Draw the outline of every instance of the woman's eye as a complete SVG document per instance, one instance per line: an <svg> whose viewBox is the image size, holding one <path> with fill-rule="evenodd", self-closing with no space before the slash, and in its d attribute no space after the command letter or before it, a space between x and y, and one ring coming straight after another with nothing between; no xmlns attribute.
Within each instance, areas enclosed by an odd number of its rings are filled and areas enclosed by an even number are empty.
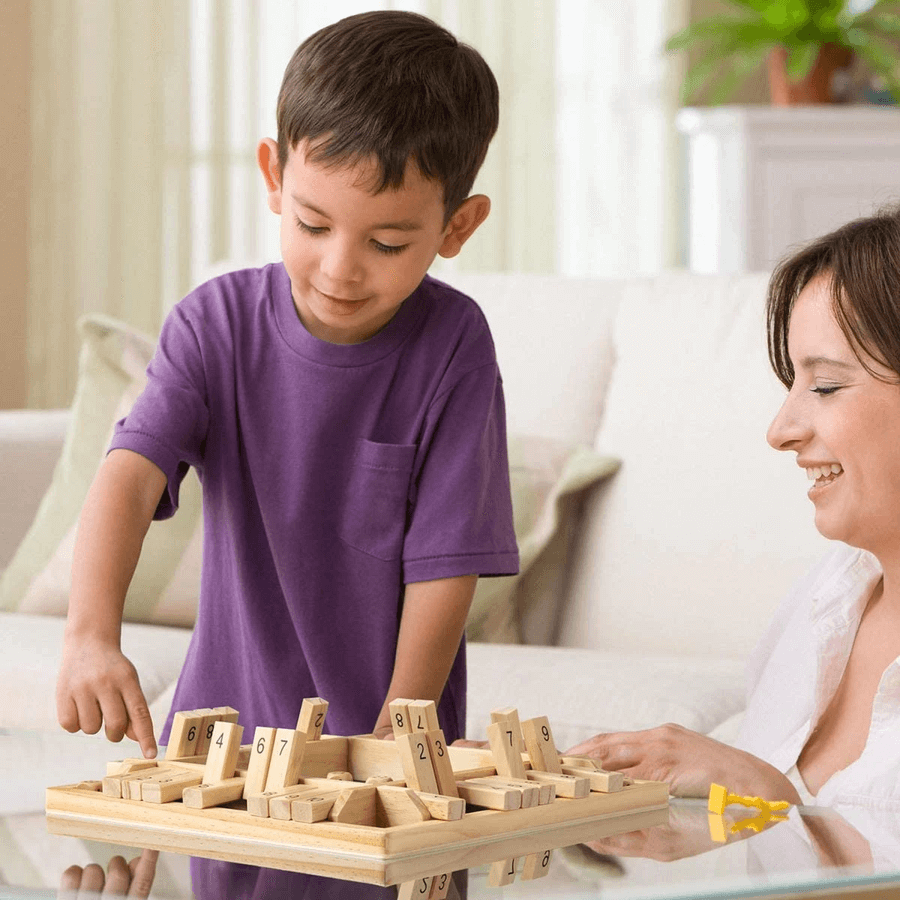
<svg viewBox="0 0 900 900"><path fill-rule="evenodd" d="M407 244L394 246L384 244L378 241L373 241L373 245L378 252L387 255L392 255L400 253L408 246Z"/></svg>
<svg viewBox="0 0 900 900"><path fill-rule="evenodd" d="M828 386L826 387L816 387L810 390L812 392L821 395L825 396L834 394L842 388L839 386Z"/></svg>
<svg viewBox="0 0 900 900"><path fill-rule="evenodd" d="M319 235L323 233L327 230L325 227L321 227L311 226L304 222L298 217L295 216L295 221L297 226L300 230L312 235Z"/></svg>

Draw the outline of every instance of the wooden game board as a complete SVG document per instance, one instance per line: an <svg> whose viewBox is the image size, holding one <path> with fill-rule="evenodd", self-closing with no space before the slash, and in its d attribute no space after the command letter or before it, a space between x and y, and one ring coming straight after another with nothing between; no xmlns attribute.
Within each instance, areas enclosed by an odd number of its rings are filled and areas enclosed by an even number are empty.
<svg viewBox="0 0 900 900"><path fill-rule="evenodd" d="M324 700L305 701L297 729L257 729L253 743L241 747L241 730L234 710L203 710L177 714L166 756L158 762L131 759L109 764L105 779L47 789L47 828L54 833L386 885L497 861L498 878L515 858L525 857L521 877L541 877L553 848L665 822L668 809L668 786L655 782L630 782L619 774L599 771L591 761L558 756L545 718L519 723L515 710L498 711L490 728L491 750L444 746L432 705L398 700L394 742L367 737L321 736Z"/></svg>

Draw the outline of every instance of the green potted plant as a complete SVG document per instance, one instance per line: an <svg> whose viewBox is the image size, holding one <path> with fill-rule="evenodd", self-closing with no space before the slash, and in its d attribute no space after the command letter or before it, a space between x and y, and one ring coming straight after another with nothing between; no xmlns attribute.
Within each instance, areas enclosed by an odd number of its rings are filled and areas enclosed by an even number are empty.
<svg viewBox="0 0 900 900"><path fill-rule="evenodd" d="M900 102L900 54L896 40L900 37L900 2L896 0L876 0L863 10L851 0L729 0L734 11L699 20L671 37L665 45L670 51L696 50L700 53L688 70L682 90L683 101L690 99L703 85L710 84L709 102L721 104L747 75L768 61L772 102L777 105L831 101L831 79L835 70L848 66L855 53L880 77L895 100Z"/></svg>

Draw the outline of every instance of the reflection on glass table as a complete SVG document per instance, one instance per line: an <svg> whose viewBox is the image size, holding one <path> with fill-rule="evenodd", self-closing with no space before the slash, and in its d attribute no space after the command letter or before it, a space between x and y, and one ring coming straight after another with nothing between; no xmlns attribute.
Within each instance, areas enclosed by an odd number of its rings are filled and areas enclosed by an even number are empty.
<svg viewBox="0 0 900 900"><path fill-rule="evenodd" d="M709 814L704 801L673 800L665 823L615 835L608 835L556 850L531 861L538 868L526 874L526 858L503 859L471 868L425 876L392 888L217 860L193 859L173 853L148 851L48 834L39 813L0 818L0 885L0 896L26 897L122 895L137 897L249 900L253 898L304 897L368 900L372 898L469 898L473 900L537 897L649 900L653 898L825 896L883 897L900 896L900 845L897 825L864 811L837 812L819 808L793 808L785 818L773 817L767 822L754 821L753 811L729 808L723 817ZM128 860L136 860L128 872L123 868Z"/></svg>

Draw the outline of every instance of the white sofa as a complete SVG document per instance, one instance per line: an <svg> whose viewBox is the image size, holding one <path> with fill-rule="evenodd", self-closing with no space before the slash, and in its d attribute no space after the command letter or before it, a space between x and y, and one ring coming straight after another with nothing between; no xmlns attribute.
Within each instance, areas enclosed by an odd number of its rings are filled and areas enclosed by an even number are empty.
<svg viewBox="0 0 900 900"><path fill-rule="evenodd" d="M814 530L804 474L789 456L768 448L764 433L785 392L767 367L763 314L765 275L716 277L674 272L650 279L581 280L525 275L460 275L450 280L479 300L492 327L504 378L510 432L590 445L623 461L617 473L588 492L571 527L572 539L529 574L526 638L557 646L469 644L469 737L481 737L490 708L517 705L523 716L548 714L559 745L567 746L599 730L640 728L671 721L728 738L743 706L742 666L775 606L792 581L827 548ZM62 618L0 611L0 770L6 810L40 807L43 785L87 777L108 758L135 752L134 744L116 751L99 736L66 736L55 723L53 689L63 624ZM0 569L8 563L47 486L69 422L66 411L0 411ZM184 628L126 624L122 642L137 666L157 721L164 716L190 633ZM23 779L20 761L28 755L31 775Z"/></svg>

